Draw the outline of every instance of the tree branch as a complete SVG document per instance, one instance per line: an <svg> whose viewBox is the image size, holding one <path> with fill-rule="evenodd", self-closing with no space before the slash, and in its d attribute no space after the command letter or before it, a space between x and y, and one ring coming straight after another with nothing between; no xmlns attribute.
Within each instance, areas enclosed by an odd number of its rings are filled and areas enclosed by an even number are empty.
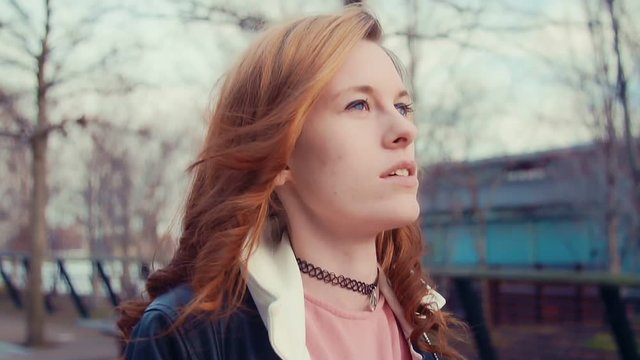
<svg viewBox="0 0 640 360"><path fill-rule="evenodd" d="M8 94L1 89L0 90L0 109L2 109L7 113L8 117L14 121L20 130L19 129L19 133L30 133L33 129L33 125L16 109L14 97Z"/></svg>
<svg viewBox="0 0 640 360"><path fill-rule="evenodd" d="M58 54L66 50L64 54L58 58L53 55L51 56L56 58L56 62L52 61L54 67L53 74L53 78L58 78L60 73L64 68L63 64L67 63L66 59L70 57L72 53L78 49L79 45L88 40L90 38L84 33L71 33L62 37L69 41L63 46L59 46L54 49L50 49L52 54Z"/></svg>
<svg viewBox="0 0 640 360"><path fill-rule="evenodd" d="M0 137L6 137L21 142L25 142L31 137L26 134L22 132L13 132L4 130L0 130Z"/></svg>
<svg viewBox="0 0 640 360"><path fill-rule="evenodd" d="M227 7L216 5L205 5L198 1L189 1L190 8L180 12L179 17L184 21L197 21L214 22L214 15L223 15L230 19L243 30L255 32L264 28L269 21L262 15L251 15L243 14Z"/></svg>
<svg viewBox="0 0 640 360"><path fill-rule="evenodd" d="M24 24L27 29L34 35L38 34L37 30L34 27L31 21L31 19L28 12L24 10L21 6L18 1L14 0L7 0L7 1L17 14L20 19Z"/></svg>
<svg viewBox="0 0 640 360"><path fill-rule="evenodd" d="M35 71L35 68L29 66L29 65L14 59L6 58L0 58L0 65L7 66L8 66L32 73Z"/></svg>
<svg viewBox="0 0 640 360"><path fill-rule="evenodd" d="M631 122L628 103L627 92L627 83L623 65L621 51L619 41L619 20L614 11L614 0L606 0L607 5L611 21L611 25L613 33L613 45L616 58L616 68L617 72L616 81L616 94L623 111L623 117L625 144L626 149L633 178L636 186L640 186L640 165L638 162L636 151L636 142L631 132Z"/></svg>
<svg viewBox="0 0 640 360"><path fill-rule="evenodd" d="M33 133L31 137L35 137L47 135L54 132L60 132L63 136L67 136L67 126L70 124L74 124L78 125L82 127L86 127L88 122L84 115L80 117L75 119L65 119L56 124L51 124L46 126L42 128L39 128L35 131Z"/></svg>
<svg viewBox="0 0 640 360"><path fill-rule="evenodd" d="M28 40L26 36L15 29L15 24L5 23L3 27L5 29L4 34L8 35L11 38L15 40L23 51L30 56L34 58L35 54L31 48Z"/></svg>
<svg viewBox="0 0 640 360"><path fill-rule="evenodd" d="M431 2L438 4L444 5L454 10L459 13L472 13L476 14L482 11L480 8L474 8L470 6L465 6L457 3L451 0L431 0Z"/></svg>
<svg viewBox="0 0 640 360"><path fill-rule="evenodd" d="M19 3L14 0L8 0L8 2L14 9L22 19L24 21L27 23L30 23L30 18L28 12L25 11L19 4Z"/></svg>
<svg viewBox="0 0 640 360"><path fill-rule="evenodd" d="M62 83L67 83L79 78L85 77L89 74L96 71L105 69L109 63L109 65L113 65L115 59L121 60L119 55L122 53L132 54L135 49L131 50L123 51L120 49L114 47L106 53L100 58L94 62L78 70L64 74L62 73L63 69L64 58L56 61L54 66L56 70L50 81L49 87L54 87Z"/></svg>

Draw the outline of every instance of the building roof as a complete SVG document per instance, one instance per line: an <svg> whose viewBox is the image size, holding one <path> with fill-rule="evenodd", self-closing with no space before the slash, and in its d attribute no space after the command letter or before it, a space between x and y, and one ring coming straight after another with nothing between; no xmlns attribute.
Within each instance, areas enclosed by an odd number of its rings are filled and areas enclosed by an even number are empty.
<svg viewBox="0 0 640 360"><path fill-rule="evenodd" d="M598 143L592 143L567 148L486 159L470 162L440 163L423 169L420 197L423 213L464 213L475 209L510 210L561 208L580 212L596 210L603 208L606 200L606 163L602 145ZM623 179L624 171L617 168L618 179ZM628 182L618 180L618 187L628 186Z"/></svg>

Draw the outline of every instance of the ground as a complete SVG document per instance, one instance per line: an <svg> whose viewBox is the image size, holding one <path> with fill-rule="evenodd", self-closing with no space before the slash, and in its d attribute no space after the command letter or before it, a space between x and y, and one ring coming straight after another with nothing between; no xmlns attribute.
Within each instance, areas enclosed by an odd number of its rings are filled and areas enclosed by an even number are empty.
<svg viewBox="0 0 640 360"><path fill-rule="evenodd" d="M535 360L539 359L588 360L611 360L618 359L615 343L606 327L596 325L574 324L564 324L560 325L503 325L492 330L491 336L499 359L503 360L520 359ZM472 346L465 346L465 354L471 359L478 359Z"/></svg>
<svg viewBox="0 0 640 360"><path fill-rule="evenodd" d="M110 317L110 310L103 305L93 311L97 318L87 320L79 319L70 303L64 303L56 299L55 305L58 311L51 315L47 315L45 332L48 343L45 347L37 349L24 348L25 330L25 320L24 313L13 306L5 296L0 296L0 360L10 359L25 360L103 360L118 359L118 348L117 343L113 336L106 334L108 328L114 325Z"/></svg>
<svg viewBox="0 0 640 360"><path fill-rule="evenodd" d="M109 308L103 305L100 310L92 311L99 318L90 320L79 320L71 304L64 304L57 301L58 312L47 316L46 332L49 345L41 349L29 349L22 346L25 330L23 312L15 308L7 299L0 296L0 359L87 360L117 359L118 353L117 343L112 335L106 334L104 330L113 325ZM580 324L562 324L560 325L503 325L492 329L492 338L500 360L521 359L533 360L538 359L550 360L555 359L606 360L618 358L615 346L607 327L595 324L590 325ZM470 359L478 359L472 345L460 346Z"/></svg>

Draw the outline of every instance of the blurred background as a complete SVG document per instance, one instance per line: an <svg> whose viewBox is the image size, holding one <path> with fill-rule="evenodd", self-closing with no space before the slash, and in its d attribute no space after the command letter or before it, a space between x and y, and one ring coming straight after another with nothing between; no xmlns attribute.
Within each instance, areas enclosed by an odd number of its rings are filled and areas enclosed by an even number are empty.
<svg viewBox="0 0 640 360"><path fill-rule="evenodd" d="M639 154L640 105L640 2L632 0L393 0L365 0L379 17L386 32L384 44L398 54L407 67L407 81L413 90L419 129L418 158L423 168L420 197L427 252L423 261L448 301L448 309L472 324L468 343L459 346L472 359L637 359L640 322L640 166ZM214 0L150 0L142 2L118 0L0 0L0 359L113 359L118 356L114 308L122 300L142 293L145 275L170 259L180 227L180 209L189 180L186 170L202 142L216 82L264 26L295 16L333 11L353 1L325 0L245 0L233 2Z"/></svg>

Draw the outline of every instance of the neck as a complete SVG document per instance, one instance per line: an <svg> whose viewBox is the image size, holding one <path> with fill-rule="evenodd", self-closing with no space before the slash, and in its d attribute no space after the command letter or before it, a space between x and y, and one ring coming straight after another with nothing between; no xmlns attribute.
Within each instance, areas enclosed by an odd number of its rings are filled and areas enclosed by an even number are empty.
<svg viewBox="0 0 640 360"><path fill-rule="evenodd" d="M318 237L306 232L302 234L298 233L291 229L290 234L293 249L297 257L303 259L338 275L343 275L349 277L368 283L375 280L377 269L377 265L375 241L375 235L365 239L357 239L341 237Z"/></svg>
<svg viewBox="0 0 640 360"><path fill-rule="evenodd" d="M292 246L296 256L327 271L369 284L375 282L377 275L377 265L375 241L375 235L365 236L357 236L326 231L310 228L300 229L290 225L289 231ZM350 290L329 284L302 273L304 291L311 296L345 309L352 310L366 310L370 306L368 297Z"/></svg>

